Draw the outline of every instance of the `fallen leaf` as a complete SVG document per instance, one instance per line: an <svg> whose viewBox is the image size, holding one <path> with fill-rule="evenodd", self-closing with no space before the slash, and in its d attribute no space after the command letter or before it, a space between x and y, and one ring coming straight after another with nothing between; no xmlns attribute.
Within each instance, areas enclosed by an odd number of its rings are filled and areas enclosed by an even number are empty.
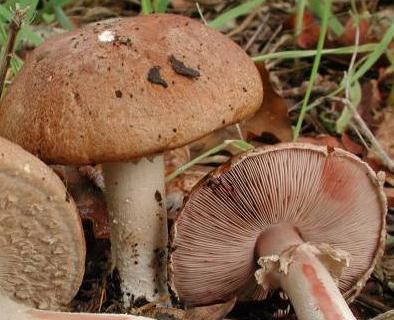
<svg viewBox="0 0 394 320"><path fill-rule="evenodd" d="M316 145L326 146L345 149L344 148L344 147L340 141L335 137L327 135L320 135L312 137L307 136L303 136L297 139L298 142L315 144Z"/></svg>
<svg viewBox="0 0 394 320"><path fill-rule="evenodd" d="M366 156L368 152L368 151L364 146L359 144L352 139L347 133L343 133L340 139L344 149L356 155L361 156Z"/></svg>
<svg viewBox="0 0 394 320"><path fill-rule="evenodd" d="M171 173L179 167L185 164L190 161L191 157L190 156L190 151L188 145L183 147L171 150L164 152L165 174L166 175L170 174Z"/></svg>
<svg viewBox="0 0 394 320"><path fill-rule="evenodd" d="M245 120L241 125L243 131L248 140L254 137L263 135L267 133L276 137L278 141L285 142L291 141L292 139L291 121L288 115L288 108L284 99L273 89L269 78L269 74L265 68L264 64L260 63L256 65L260 73L263 82L264 90L264 99L261 107L252 118Z"/></svg>
<svg viewBox="0 0 394 320"><path fill-rule="evenodd" d="M299 47L305 49L311 49L316 47L319 38L320 30L320 26L318 22L315 18L312 12L305 10L304 12L302 29L300 33L297 37L296 42ZM296 25L296 14L292 14L288 20L285 24L286 27L289 27L294 30Z"/></svg>
<svg viewBox="0 0 394 320"><path fill-rule="evenodd" d="M184 318L181 320L222 320L233 308L236 302L236 297L224 303L207 306L191 308L186 310Z"/></svg>
<svg viewBox="0 0 394 320"><path fill-rule="evenodd" d="M201 154L213 148L222 143L226 140L235 140L241 138L235 125L233 125L228 127L217 130L203 138L198 140L194 142L189 145L192 159ZM240 151L233 148L229 147L225 149L234 155Z"/></svg>
<svg viewBox="0 0 394 320"><path fill-rule="evenodd" d="M168 219L170 220L174 219L179 211L182 207L184 198L188 195L196 184L211 171L213 170L213 167L197 165L190 168L175 178L166 183L166 190L167 212Z"/></svg>
<svg viewBox="0 0 394 320"><path fill-rule="evenodd" d="M393 106L383 109L383 120L380 125L375 134L377 139L381 145L384 150L386 151L390 158L394 159L394 107Z"/></svg>
<svg viewBox="0 0 394 320"><path fill-rule="evenodd" d="M352 17L348 17L350 18L346 22L344 31L341 35L337 40L337 43L344 46L351 46L355 44L355 40L357 27ZM365 18L361 18L363 19L360 19L358 24L359 34L359 45L361 45L369 42L372 41L372 40L369 33L369 21Z"/></svg>
<svg viewBox="0 0 394 320"><path fill-rule="evenodd" d="M148 308L143 307L137 310L138 315L146 316L162 320L166 319L171 320L221 320L231 311L235 304L237 298L234 298L224 303L200 307L191 308L184 310L181 309L151 306Z"/></svg>
<svg viewBox="0 0 394 320"><path fill-rule="evenodd" d="M194 8L195 6L195 4L190 2L186 0L172 0L171 2L171 6L176 10L182 11Z"/></svg>
<svg viewBox="0 0 394 320"><path fill-rule="evenodd" d="M57 173L62 180L77 206L82 221L91 221L93 228L93 232L96 239L108 239L110 235L110 229L106 202L103 193L93 181L85 176L81 175L80 171L76 167L68 166L63 166L57 165L55 166L51 166L53 170Z"/></svg>

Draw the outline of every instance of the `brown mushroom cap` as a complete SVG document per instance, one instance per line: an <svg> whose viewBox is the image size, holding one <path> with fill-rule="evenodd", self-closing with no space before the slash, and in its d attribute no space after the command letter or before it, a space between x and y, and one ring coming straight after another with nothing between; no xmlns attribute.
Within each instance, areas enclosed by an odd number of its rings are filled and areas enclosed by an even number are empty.
<svg viewBox="0 0 394 320"><path fill-rule="evenodd" d="M78 213L74 202L68 197L67 192L62 182L54 172L39 160L19 147L0 137L0 291L11 298L35 307L47 309L56 309L67 305L75 295L82 281L85 259L85 247L83 231Z"/></svg>
<svg viewBox="0 0 394 320"><path fill-rule="evenodd" d="M82 164L117 161L141 157L184 145L224 126L238 122L258 109L262 101L262 86L258 71L246 53L227 37L189 18L170 14L162 14L110 20L92 24L82 29L66 33L50 39L32 53L9 89L0 107L0 135L12 140L47 162L63 164Z"/></svg>
<svg viewBox="0 0 394 320"><path fill-rule="evenodd" d="M386 203L381 181L368 165L346 151L305 144L283 144L278 146L255 150L244 154L214 171L192 192L174 226L172 245L174 251L171 256L172 286L182 300L188 305L207 304L225 300L235 295L250 299L264 299L267 293L261 286L257 286L254 274L257 269L255 250L256 239L270 226L276 224L295 227L303 241L316 245L323 243L350 253L350 265L339 278L339 288L346 298L352 298L359 292L370 275L377 260L384 250Z"/></svg>

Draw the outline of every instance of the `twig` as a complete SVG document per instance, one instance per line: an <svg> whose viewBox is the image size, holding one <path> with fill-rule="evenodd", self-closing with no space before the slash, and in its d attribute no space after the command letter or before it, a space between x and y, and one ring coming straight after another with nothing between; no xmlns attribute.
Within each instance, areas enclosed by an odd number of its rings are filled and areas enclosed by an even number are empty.
<svg viewBox="0 0 394 320"><path fill-rule="evenodd" d="M234 36L241 32L248 27L253 20L257 14L257 11L253 11L255 12L252 12L244 19L240 25L232 30L225 35L232 38Z"/></svg>
<svg viewBox="0 0 394 320"><path fill-rule="evenodd" d="M200 6L198 2L195 3L195 4L198 12L200 16L201 19L205 25L208 25L208 23L205 18L202 11Z"/></svg>
<svg viewBox="0 0 394 320"><path fill-rule="evenodd" d="M270 16L271 15L267 14L264 19L257 28L253 35L252 36L244 47L244 51L247 51L253 44L258 36L259 36L263 29L264 28L266 27L266 24Z"/></svg>
<svg viewBox="0 0 394 320"><path fill-rule="evenodd" d="M362 304L360 305L366 306L377 311L378 312L386 312L391 310L392 311L390 307L382 303L373 297L369 295L364 294L360 294L356 299L356 302Z"/></svg>
<svg viewBox="0 0 394 320"><path fill-rule="evenodd" d="M370 320L393 320L394 318L394 310L390 310L392 311L389 311L383 314L381 314Z"/></svg>
<svg viewBox="0 0 394 320"><path fill-rule="evenodd" d="M363 135L368 139L371 144L373 150L381 159L384 165L388 168L390 172L394 172L394 162L388 155L384 150L377 139L375 137L362 118L359 114L354 108L355 107L351 106L354 113L353 116L353 120L356 124L362 135Z"/></svg>
<svg viewBox="0 0 394 320"><path fill-rule="evenodd" d="M356 60L359 43L359 38L360 34L359 29L359 25L357 25L355 36L355 49L353 54L351 60L346 77L345 99L340 99L344 105L350 109L352 113L352 120L355 125L362 136L368 139L372 147L375 152L380 158L385 166L392 172L394 172L394 162L388 155L381 146L379 142L369 128L358 112L356 106L354 106L350 99L351 82L354 65Z"/></svg>
<svg viewBox="0 0 394 320"><path fill-rule="evenodd" d="M394 162L388 155L384 150L367 125L353 105L351 101L345 98L332 97L331 99L341 102L352 111L353 115L352 121L353 121L362 135L368 140L371 145L371 149L377 154L383 163L388 169L390 172L394 172Z"/></svg>
<svg viewBox="0 0 394 320"><path fill-rule="evenodd" d="M355 43L354 47L355 47L354 51L352 55L348 70L348 72L346 80L346 89L345 94L346 98L350 100L351 79L352 77L353 69L356 61L358 49L359 47L359 38L360 34L359 25L357 24L355 35Z"/></svg>
<svg viewBox="0 0 394 320"><path fill-rule="evenodd" d="M8 38L4 48L4 52L0 64L0 97L1 97L3 90L5 86L5 81L10 62L13 52L16 38L17 34L21 27L23 19L26 13L26 10L22 10L16 7L13 17L8 26Z"/></svg>

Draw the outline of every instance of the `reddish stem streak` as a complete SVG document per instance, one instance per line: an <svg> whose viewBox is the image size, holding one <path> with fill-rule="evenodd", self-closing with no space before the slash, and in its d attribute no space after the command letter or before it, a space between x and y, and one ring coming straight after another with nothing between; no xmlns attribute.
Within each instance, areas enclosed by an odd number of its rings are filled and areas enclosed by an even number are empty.
<svg viewBox="0 0 394 320"><path fill-rule="evenodd" d="M326 289L318 277L315 269L311 265L304 263L302 269L305 276L308 280L308 284L311 286L311 290L315 298L315 302L317 305L323 316L327 320L337 320L342 318L336 311L335 303L332 300Z"/></svg>

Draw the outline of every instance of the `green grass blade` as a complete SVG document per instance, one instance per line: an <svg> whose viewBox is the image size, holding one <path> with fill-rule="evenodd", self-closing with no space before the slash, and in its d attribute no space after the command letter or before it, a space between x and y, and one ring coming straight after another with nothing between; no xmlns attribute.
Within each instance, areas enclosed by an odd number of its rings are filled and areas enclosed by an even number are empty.
<svg viewBox="0 0 394 320"><path fill-rule="evenodd" d="M152 5L151 0L141 0L141 10L142 14L147 15L151 14L153 12L153 8Z"/></svg>
<svg viewBox="0 0 394 320"><path fill-rule="evenodd" d="M213 20L208 23L208 26L218 29L222 28L230 21L238 17L246 14L250 12L255 8L260 5L266 2L266 0L250 0L220 15Z"/></svg>
<svg viewBox="0 0 394 320"><path fill-rule="evenodd" d="M296 3L296 19L295 32L295 36L298 37L301 33L303 28L304 16L305 9L307 2L307 0L297 0Z"/></svg>
<svg viewBox="0 0 394 320"><path fill-rule="evenodd" d="M370 54L366 61L361 65L353 75L351 78L351 82L352 84L357 81L375 64L382 54L386 51L388 46L394 38L394 22L388 29L380 42L376 47L374 51Z"/></svg>
<svg viewBox="0 0 394 320"><path fill-rule="evenodd" d="M62 7L57 4L56 0L50 0L50 3L52 7L57 20L62 27L63 28L67 30L72 30L75 28L74 27L71 21L65 13L62 8Z"/></svg>
<svg viewBox="0 0 394 320"><path fill-rule="evenodd" d="M1 20L4 20L1 22L6 22L12 19L12 14L10 10L4 5L0 5L0 16Z"/></svg>
<svg viewBox="0 0 394 320"><path fill-rule="evenodd" d="M19 71L23 65L23 60L18 57L19 56L13 55L10 61L10 66L13 74L16 75Z"/></svg>
<svg viewBox="0 0 394 320"><path fill-rule="evenodd" d="M43 41L42 37L37 33L31 30L30 26L26 25L23 25L18 33L15 43L15 48L18 48L21 42L24 41L28 41L31 45L36 46L40 45Z"/></svg>
<svg viewBox="0 0 394 320"><path fill-rule="evenodd" d="M294 59L310 57L316 56L317 50L293 50L291 51L287 51L271 53L263 55L252 57L253 62L259 62L276 59ZM345 47L333 48L328 49L324 49L320 52L325 55L329 54L334 55L344 55L353 54L355 47L353 46L349 46ZM370 44L365 44L358 47L358 53L364 53L371 52L376 50L379 44L372 43L368 43Z"/></svg>
<svg viewBox="0 0 394 320"><path fill-rule="evenodd" d="M353 116L353 112L350 108L346 107L342 110L340 117L337 119L336 124L336 131L338 134L342 134L347 128ZM357 80L350 88L350 102L351 100L353 106L357 107L360 103L362 98L362 91L360 83Z"/></svg>
<svg viewBox="0 0 394 320"><path fill-rule="evenodd" d="M165 13L170 2L170 0L154 0L154 11L157 13Z"/></svg>
<svg viewBox="0 0 394 320"><path fill-rule="evenodd" d="M297 140L298 137L301 130L302 125L306 112L306 108L308 105L309 100L315 80L317 76L318 69L319 67L326 35L328 26L329 15L330 15L331 0L324 0L323 13L321 29L317 46L317 50L316 54L312 68L311 75L308 84L307 90L303 102L300 113L294 132L293 141Z"/></svg>
<svg viewBox="0 0 394 320"><path fill-rule="evenodd" d="M359 81L362 76L368 71L379 58L387 49L388 45L390 44L394 37L394 24L392 24L385 34L380 43L376 44L374 49L372 53L370 53L363 63L351 77L350 85L352 85L357 81ZM339 87L329 94L324 97L326 98L335 97L343 91L347 84L343 81ZM311 110L318 105L318 101L315 101L306 107L307 111ZM359 49L362 47L360 45Z"/></svg>
<svg viewBox="0 0 394 320"><path fill-rule="evenodd" d="M221 144L217 146L216 146L195 158L182 166L178 168L173 172L167 176L165 178L165 182L169 182L170 181L200 161L210 156L211 155L223 150L227 147L227 146L232 145L236 147L242 151L246 151L254 148L253 145L249 144L246 142L242 140L226 140Z"/></svg>
<svg viewBox="0 0 394 320"><path fill-rule="evenodd" d="M341 23L332 12L331 8L330 7L329 16L329 20L328 25L329 27L335 34L337 36L341 35L344 31L344 27ZM323 18L323 8L321 4L321 0L309 0L309 6L312 12L316 15L321 19Z"/></svg>

